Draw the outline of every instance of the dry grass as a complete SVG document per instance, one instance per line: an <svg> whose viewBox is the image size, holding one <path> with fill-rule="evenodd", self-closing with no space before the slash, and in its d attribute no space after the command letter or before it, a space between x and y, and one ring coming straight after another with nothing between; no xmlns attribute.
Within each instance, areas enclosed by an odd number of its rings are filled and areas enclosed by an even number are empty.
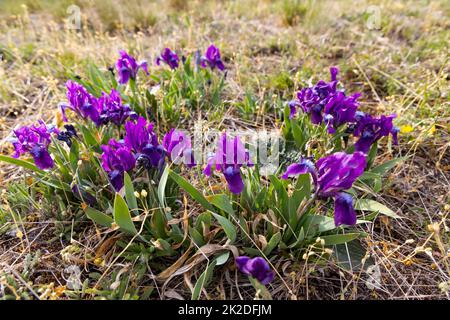
<svg viewBox="0 0 450 320"><path fill-rule="evenodd" d="M371 225L364 227L368 235L365 245L379 271L379 283L370 288L366 284L371 275L364 271L345 271L332 261L326 264L309 264L301 259L281 258L276 264L281 276L269 288L276 299L448 299L450 282L449 240L450 186L449 70L448 66L449 6L446 1L361 1L355 6L352 1L306 1L299 7L295 1L251 1L237 2L191 1L187 5L182 1L159 1L150 5L145 1L134 1L123 9L117 2L111 0L103 7L99 1L78 1L82 9L82 31L64 30L65 6L61 5L52 10L44 0L41 6L19 7L16 1L4 1L0 28L0 52L4 58L0 62L0 151L8 155L12 151L6 141L11 130L18 124L30 123L41 117L51 119L58 103L64 99L63 83L70 71L81 72L89 60L107 68L115 59L119 49L125 48L133 51L136 56L150 60L165 46L192 52L213 42L222 49L229 71L226 101L241 101L247 89L262 97L266 90L273 90L286 99L312 75L318 73L325 75L330 65L339 65L352 90L364 91L364 106L374 112L398 112L398 124L408 131L402 134L400 147L388 150L381 158L389 159L396 155L408 155L409 159L389 175L387 185L377 200L386 204L403 218L396 221L380 217ZM72 238L73 221L55 222L48 213L33 209L25 216L16 215L13 208L1 211L12 215L13 219L0 218L0 267L19 284L20 290L41 298L61 298L66 276L62 270L69 265L76 264L86 273L93 265L101 274L113 260L114 247L101 247L109 237L86 225ZM233 271L226 270L205 295L210 298L253 298L253 289ZM189 297L188 275L184 281L171 280L165 289L166 298ZM381 30L369 30L364 13L374 2L381 14ZM0 178L3 188L20 177L14 168L1 164ZM32 286L20 278L25 269L30 269ZM62 230L69 230L70 239L53 238ZM136 262L125 262L112 267L127 270ZM94 261L100 250L105 250L103 262ZM38 249L41 254L36 263L31 263ZM290 75L291 84L283 78L283 72ZM153 285L155 281L149 276L146 284ZM85 293L84 298L92 297L91 293ZM240 118L234 122L245 125ZM71 246L78 248L70 254Z"/></svg>

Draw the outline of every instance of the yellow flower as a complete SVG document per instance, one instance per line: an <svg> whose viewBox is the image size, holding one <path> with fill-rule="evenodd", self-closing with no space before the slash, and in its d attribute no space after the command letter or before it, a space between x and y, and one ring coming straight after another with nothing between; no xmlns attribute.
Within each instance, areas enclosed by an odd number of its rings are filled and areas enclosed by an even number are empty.
<svg viewBox="0 0 450 320"><path fill-rule="evenodd" d="M17 238L22 239L23 238L23 234L22 231L18 230L17 229L16 236Z"/></svg>
<svg viewBox="0 0 450 320"><path fill-rule="evenodd" d="M431 128L429 129L428 134L430 135L434 135L434 134L436 130L436 126L433 124Z"/></svg>
<svg viewBox="0 0 450 320"><path fill-rule="evenodd" d="M100 257L96 257L98 258L94 259L94 264L98 266L102 266L102 268L105 264L105 261Z"/></svg>
<svg viewBox="0 0 450 320"><path fill-rule="evenodd" d="M400 132L403 133L409 133L413 131L414 129L411 125L407 124L408 125L404 125L400 127Z"/></svg>

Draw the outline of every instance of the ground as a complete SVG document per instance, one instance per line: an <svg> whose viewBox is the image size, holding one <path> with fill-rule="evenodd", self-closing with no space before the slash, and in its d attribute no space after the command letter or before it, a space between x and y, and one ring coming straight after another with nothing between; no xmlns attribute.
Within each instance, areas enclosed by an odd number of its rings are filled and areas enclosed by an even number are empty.
<svg viewBox="0 0 450 320"><path fill-rule="evenodd" d="M0 152L11 155L12 148L7 140L13 128L19 124L28 124L42 118L52 122L59 102L65 99L64 83L71 72L82 74L90 61L106 69L114 63L120 49L132 50L136 56L151 61L165 46L191 53L212 43L221 48L228 71L225 98L231 106L221 118L208 117L209 125L259 126L274 125L272 115L262 113L264 108L251 110L251 115L236 110L248 91L261 100L270 93L287 100L311 78L327 78L329 66L338 66L349 90L362 92L363 109L375 113L397 113L396 123L401 129L399 147L387 146L380 160L407 155L407 160L390 172L382 192L374 197L400 215L401 219L378 218L369 230L363 245L379 267L381 283L374 288L367 285L365 273L342 270L332 263L318 266L299 265L282 258L276 264L283 278L275 281L271 288L272 295L278 299L450 299L449 221L450 201L450 135L449 74L450 4L446 1L253 1L126 1L74 1L81 14L80 29L67 29L72 10L67 11L73 1L4 1L0 2ZM62 294L66 276L61 270L72 264L80 265L82 272L88 272L86 254L92 253L92 242L97 240L96 230L88 225L73 239L71 235L72 220L56 219L25 192L25 198L30 197L28 214L19 214L24 208L9 208L5 200L0 214L0 271L14 279L14 290L40 298L57 297L68 298ZM252 298L251 287L234 288L232 279L217 279L216 290L209 290L208 298ZM12 166L1 164L2 195L18 187L13 183L23 178L23 173ZM165 296L176 298L184 296L186 287L171 283ZM72 244L85 254L70 254ZM109 272L97 260L100 274ZM88 298L96 293L91 290L81 296ZM80 257L80 261L71 259L68 255Z"/></svg>

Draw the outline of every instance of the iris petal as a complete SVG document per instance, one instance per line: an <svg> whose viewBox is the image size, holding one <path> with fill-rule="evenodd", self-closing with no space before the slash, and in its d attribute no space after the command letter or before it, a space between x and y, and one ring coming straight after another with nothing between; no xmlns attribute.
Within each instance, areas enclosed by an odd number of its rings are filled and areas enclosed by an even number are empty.
<svg viewBox="0 0 450 320"><path fill-rule="evenodd" d="M244 187L244 184L242 178L241 173L239 168L235 168L229 167L224 171L224 176L228 184L229 190L233 193L237 194L241 193Z"/></svg>
<svg viewBox="0 0 450 320"><path fill-rule="evenodd" d="M344 224L350 226L356 224L357 219L355 211L353 205L353 200L350 194L344 193L340 193L335 196L334 220L336 227Z"/></svg>
<svg viewBox="0 0 450 320"><path fill-rule="evenodd" d="M264 259L260 257L250 258L246 256L241 256L236 258L236 263L237 267L241 272L245 274L253 277L257 280L264 285L266 285L273 280L274 276L274 272L270 268L268 262Z"/></svg>
<svg viewBox="0 0 450 320"><path fill-rule="evenodd" d="M295 163L290 165L282 176L282 179L287 179L291 177L297 176L301 174L311 173L313 176L316 174L314 164L309 160L304 158L302 159L301 159L299 163Z"/></svg>

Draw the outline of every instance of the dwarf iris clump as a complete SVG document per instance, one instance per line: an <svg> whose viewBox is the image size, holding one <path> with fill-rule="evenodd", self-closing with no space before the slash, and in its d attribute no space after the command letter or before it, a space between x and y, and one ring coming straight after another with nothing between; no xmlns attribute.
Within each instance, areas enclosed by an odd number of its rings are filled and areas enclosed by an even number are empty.
<svg viewBox="0 0 450 320"><path fill-rule="evenodd" d="M338 92L332 96L327 103L324 108L324 121L328 129L328 133L332 134L336 132L337 128L344 124L352 122L355 120L355 114L357 109L359 105L357 101L361 94L356 92L354 95L347 97L344 92Z"/></svg>
<svg viewBox="0 0 450 320"><path fill-rule="evenodd" d="M337 76L340 70L336 67L330 68L331 80L329 83L321 79L315 86L304 88L297 93L297 100L292 100L288 102L289 112L289 119L292 120L297 115L299 106L304 113L308 114L312 123L316 125L325 124L327 128L328 133L335 134L340 127L347 125L346 134L352 134L359 138L355 145L355 150L367 153L372 145L382 137L391 134L394 140L394 144L397 144L397 134L399 129L393 125L392 120L397 116L394 114L387 116L382 115L378 118L373 117L358 110L359 106L358 99L362 93L356 93L350 96L346 96L345 89L338 89L338 83Z"/></svg>
<svg viewBox="0 0 450 320"><path fill-rule="evenodd" d="M101 96L98 98L88 92L86 88L79 84L70 80L66 83L67 91L67 98L69 103L62 103L60 104L63 121L67 122L66 109L68 108L73 111L79 116L85 119L90 119L96 126L105 125L111 122L118 126L122 125L128 118L135 119L137 116L135 112L131 110L130 106L122 103L122 99L120 93L114 89L111 90L110 94L103 92Z"/></svg>
<svg viewBox="0 0 450 320"><path fill-rule="evenodd" d="M289 103L291 120L296 114L298 105L302 111L310 115L311 122L314 124L320 124L325 122L329 133L335 133L337 128L346 123L355 121L355 114L359 105L357 100L362 94L356 93L348 97L344 90L338 90L337 86L338 84L337 76L340 70L337 67L330 68L331 81L326 83L323 79L313 86L303 89L296 94L298 100L294 100Z"/></svg>
<svg viewBox="0 0 450 320"><path fill-rule="evenodd" d="M136 122L128 121L125 125L126 134L124 139L125 145L133 151L137 160L146 167L160 167L164 161L164 147L159 143L157 135L153 132L153 124L146 121L144 117L139 117Z"/></svg>
<svg viewBox="0 0 450 320"><path fill-rule="evenodd" d="M58 133L58 131L55 127L46 125L43 121L39 121L39 125L23 126L13 131L15 136L11 141L14 147L15 151L14 157L17 158L21 155L27 153L31 155L37 167L41 169L48 169L53 168L54 162L49 153L48 148L51 141L51 133Z"/></svg>
<svg viewBox="0 0 450 320"><path fill-rule="evenodd" d="M221 95L225 80L224 66L219 49L211 43L203 56L181 58L173 51L166 47L156 59L156 65L167 64L171 70L156 67L142 84L137 77L139 69L149 74L146 62L139 62L122 50L116 65L119 78L118 83L98 70L77 82L67 80L67 102L61 104L62 122L56 117L59 130L40 121L38 125L25 126L13 131L14 158L28 153L33 159L35 166L26 160L1 156L2 160L20 165L35 172L39 192L46 192L46 199L61 199L60 208L86 215L89 219L115 233L134 237L125 251L156 269L163 280L167 266L160 261L166 257L171 261L188 261L189 251L214 248L209 254L210 262L193 291L193 299L207 285L206 281L213 269L230 267L228 247L233 247L237 267L255 286L266 285L273 280L275 273L271 268L266 257L282 254L286 257L297 257L300 252L317 249L317 237L323 237L322 249L358 239L364 235L353 227L357 222L359 182L370 183L371 178L381 174L383 168L371 171L375 148L379 139L391 135L397 144L397 130L393 123L394 115L375 117L358 111L360 94L347 95L337 79L338 68L330 68L331 78L328 82L321 80L297 93L297 99L284 104L282 100L274 108L275 114L285 113L282 129L286 136L286 145L281 156L285 161L271 172L259 170L255 154L250 155L242 137L226 132L219 135L215 151L202 167L201 159L195 158L191 136L179 127L190 120L180 118L196 107L200 115L206 105L211 115L217 106L226 107ZM215 170L221 179L211 179ZM334 202L334 217L328 213ZM68 116L76 118L69 125ZM293 150L295 157L285 156Z"/></svg>

